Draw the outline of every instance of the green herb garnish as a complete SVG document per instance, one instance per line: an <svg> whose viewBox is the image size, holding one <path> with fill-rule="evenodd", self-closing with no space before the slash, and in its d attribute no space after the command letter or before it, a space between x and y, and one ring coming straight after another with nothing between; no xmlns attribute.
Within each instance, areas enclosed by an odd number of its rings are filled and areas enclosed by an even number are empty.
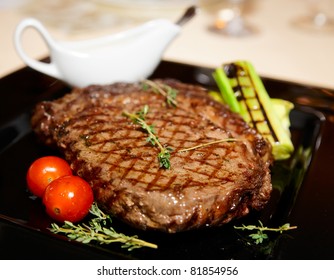
<svg viewBox="0 0 334 280"><path fill-rule="evenodd" d="M238 139L234 138L224 138L226 139L222 139L214 141L213 141L206 143L198 145L188 148L186 148L178 150L178 152L184 152L188 151L193 150L207 146L216 144L224 142L232 142L239 141Z"/></svg>
<svg viewBox="0 0 334 280"><path fill-rule="evenodd" d="M173 149L169 147L164 147L160 142L156 134L154 129L154 125L150 125L146 123L145 119L146 115L147 114L149 109L148 105L145 105L143 109L140 111L135 113L123 112L123 115L129 118L133 121L133 123L140 125L143 130L148 134L148 136L145 140L153 146L157 145L159 147L160 151L158 155L158 159L160 166L166 169L170 169L171 165L170 164L170 153Z"/></svg>
<svg viewBox="0 0 334 280"><path fill-rule="evenodd" d="M121 233L116 232L112 227L107 225L112 223L111 217L102 212L99 208L95 202L94 202L89 212L96 217L92 219L86 224L84 223L76 225L66 220L61 228L57 223L52 223L50 231L57 234L59 233L64 234L70 239L87 244L94 241L100 244L123 243L121 247L126 249L129 251L139 248L144 247L157 248L157 245L152 243L147 242L138 238L138 236L127 236Z"/></svg>
<svg viewBox="0 0 334 280"><path fill-rule="evenodd" d="M168 85L164 84L154 81L149 80L145 80L141 83L143 84L143 89L146 90L150 89L155 93L156 93L160 94L166 98L166 101L168 105L176 107L177 105L176 97L178 92L177 90L173 88Z"/></svg>
<svg viewBox="0 0 334 280"><path fill-rule="evenodd" d="M254 231L252 230L257 230L257 232L255 233L249 234L249 237L251 237L257 245L258 244L262 243L265 239L268 239L268 235L264 232L266 231L270 231L282 233L285 231L292 230L297 228L297 226L290 226L289 222L277 228L271 228L263 226L263 224L260 220L259 222L260 226L250 225L247 226L243 225L240 227L234 226L235 229L247 230Z"/></svg>

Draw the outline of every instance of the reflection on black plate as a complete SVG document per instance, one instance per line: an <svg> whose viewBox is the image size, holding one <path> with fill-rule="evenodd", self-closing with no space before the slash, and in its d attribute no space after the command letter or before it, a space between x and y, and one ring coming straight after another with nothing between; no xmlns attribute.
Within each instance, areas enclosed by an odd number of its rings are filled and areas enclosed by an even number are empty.
<svg viewBox="0 0 334 280"><path fill-rule="evenodd" d="M164 233L139 231L114 220L114 227L119 231L131 235L137 234L141 238L159 245L158 249L143 248L128 252L118 245L98 246L71 242L62 236L51 234L48 230L51 221L44 212L40 201L32 199L26 189L25 176L29 164L38 157L57 152L39 144L30 128L29 119L34 104L39 101L58 97L71 90L60 82L29 69L25 68L0 80L1 101L0 109L0 250L2 259L170 259L334 259L334 226L332 222L334 215L333 199L334 195L333 145L334 127L334 91L264 78L265 86L272 97L283 98L293 102L296 106L291 115L291 132L296 151L290 160L276 163L272 170L274 190L272 197L267 207L259 213L253 213L242 219L218 228L209 228L170 235ZM166 78L170 77L186 82L199 84L214 89L215 85L211 77L212 69L163 61L152 77ZM270 240L259 245L249 243L246 232L234 230L234 225L249 224L256 224L259 219L268 226L277 227L287 222L299 228L281 235L270 235Z"/></svg>

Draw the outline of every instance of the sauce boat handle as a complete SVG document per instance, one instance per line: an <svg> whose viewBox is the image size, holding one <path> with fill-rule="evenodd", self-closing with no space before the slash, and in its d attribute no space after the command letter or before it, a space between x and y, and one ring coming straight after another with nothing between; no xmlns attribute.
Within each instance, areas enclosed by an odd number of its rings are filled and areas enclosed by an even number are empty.
<svg viewBox="0 0 334 280"><path fill-rule="evenodd" d="M49 34L42 24L37 20L33 18L26 18L20 22L16 28L14 35L14 44L17 52L21 58L26 64L32 68L45 74L53 77L59 79L61 78L60 72L58 70L55 64L51 61L51 63L47 63L41 62L28 56L24 50L22 44L22 36L24 32L27 28L34 28L39 32L47 46L50 52L52 52L52 49L55 45L54 41Z"/></svg>

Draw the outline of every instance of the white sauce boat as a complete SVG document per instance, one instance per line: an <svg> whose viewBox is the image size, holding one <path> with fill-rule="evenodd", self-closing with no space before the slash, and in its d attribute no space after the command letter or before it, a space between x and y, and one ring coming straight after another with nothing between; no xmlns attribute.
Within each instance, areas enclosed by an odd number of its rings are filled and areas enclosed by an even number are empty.
<svg viewBox="0 0 334 280"><path fill-rule="evenodd" d="M115 34L91 40L72 42L60 42L53 39L43 25L37 20L33 18L28 18L19 23L15 31L14 38L15 47L20 57L27 65L36 70L53 77L62 80L72 86L77 87L83 87L92 84L107 84L115 82L135 82L146 78L151 75L159 63L164 52L169 44L180 32L182 24L190 19L195 13L195 7L190 7L182 17L175 23L162 19L153 20L132 29ZM50 63L45 63L34 59L28 56L23 49L21 41L23 33L27 28L33 28L37 30L44 40L50 52Z"/></svg>

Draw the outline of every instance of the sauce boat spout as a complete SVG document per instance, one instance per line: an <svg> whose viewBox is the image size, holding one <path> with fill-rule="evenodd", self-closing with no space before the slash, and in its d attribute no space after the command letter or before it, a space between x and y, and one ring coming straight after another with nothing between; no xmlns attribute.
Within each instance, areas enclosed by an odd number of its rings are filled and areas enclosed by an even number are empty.
<svg viewBox="0 0 334 280"><path fill-rule="evenodd" d="M91 40L72 42L63 42L54 40L43 25L37 20L33 18L28 18L20 22L15 31L14 38L14 43L18 54L25 63L32 68L45 74L61 80L74 87L82 87L94 84L107 84L115 82L135 82L146 78L151 75L159 63L164 52L173 39L180 33L181 26L164 19L153 20L129 30L103 37ZM50 54L50 63L46 63L33 59L27 55L22 46L22 35L27 28L34 28L39 32L48 47Z"/></svg>

